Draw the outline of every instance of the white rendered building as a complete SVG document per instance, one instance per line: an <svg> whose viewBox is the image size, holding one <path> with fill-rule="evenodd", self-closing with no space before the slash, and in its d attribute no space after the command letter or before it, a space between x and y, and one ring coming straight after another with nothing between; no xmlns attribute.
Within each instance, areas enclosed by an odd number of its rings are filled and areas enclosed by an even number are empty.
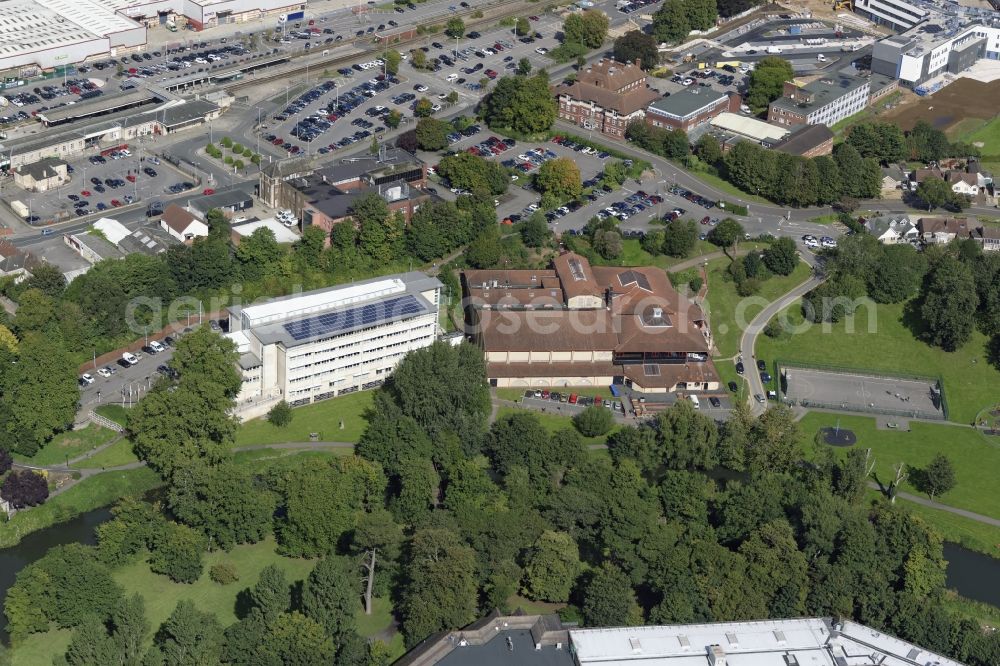
<svg viewBox="0 0 1000 666"><path fill-rule="evenodd" d="M437 279L418 272L408 272L276 299L254 305L229 307L229 337L237 343L244 383L237 402L284 397L292 406L372 388L379 386L408 352L429 346L436 340L439 332L438 317L442 284Z"/></svg>

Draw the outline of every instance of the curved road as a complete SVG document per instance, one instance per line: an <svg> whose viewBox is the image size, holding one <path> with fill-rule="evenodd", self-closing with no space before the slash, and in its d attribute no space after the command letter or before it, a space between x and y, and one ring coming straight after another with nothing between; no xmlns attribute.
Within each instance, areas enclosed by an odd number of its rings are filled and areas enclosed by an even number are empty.
<svg viewBox="0 0 1000 666"><path fill-rule="evenodd" d="M754 318L743 332L740 345L740 354L744 360L747 370L743 375L750 387L751 411L755 416L763 413L767 407L767 403L758 400L754 397L758 395L765 396L765 390L756 366L754 351L758 335L775 315L799 298L820 284L826 279L826 275L817 271L817 262L816 257L808 253L804 253L801 258L814 269L810 278L775 300L768 305Z"/></svg>

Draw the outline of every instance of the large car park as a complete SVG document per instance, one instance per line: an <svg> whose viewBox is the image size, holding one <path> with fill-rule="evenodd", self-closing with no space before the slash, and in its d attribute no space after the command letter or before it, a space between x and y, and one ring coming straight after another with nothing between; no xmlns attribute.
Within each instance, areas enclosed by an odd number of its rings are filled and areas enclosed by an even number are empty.
<svg viewBox="0 0 1000 666"><path fill-rule="evenodd" d="M169 187L184 181L177 173L154 157L145 155L135 148L127 148L106 151L102 154L94 154L68 161L73 170L71 180L60 188L47 192L45 197L39 197L32 200L32 213L42 219L68 219L109 211L142 200L153 199L167 191ZM194 183L187 183L188 187L175 192L194 187Z"/></svg>

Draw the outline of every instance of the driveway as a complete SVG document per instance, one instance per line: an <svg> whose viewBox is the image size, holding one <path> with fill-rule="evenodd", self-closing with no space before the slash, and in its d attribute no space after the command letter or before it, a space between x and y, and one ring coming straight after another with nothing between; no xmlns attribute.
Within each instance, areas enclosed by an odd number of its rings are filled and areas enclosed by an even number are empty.
<svg viewBox="0 0 1000 666"><path fill-rule="evenodd" d="M816 272L816 258L808 253L802 253L802 259L814 268L814 274L806 281L797 286L765 307L763 311L754 318L744 331L741 339L740 354L745 361L748 370L744 376L749 385L749 391L751 402L751 412L756 416L767 410L767 403L758 401L754 396L766 396L766 392L756 366L755 349L757 337L767 324L774 316L803 295L819 285L826 279L826 275Z"/></svg>

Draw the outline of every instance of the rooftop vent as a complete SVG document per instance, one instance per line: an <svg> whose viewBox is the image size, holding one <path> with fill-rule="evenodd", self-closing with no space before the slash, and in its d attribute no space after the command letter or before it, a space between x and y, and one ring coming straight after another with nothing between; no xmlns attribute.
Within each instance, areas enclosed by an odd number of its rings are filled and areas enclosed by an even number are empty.
<svg viewBox="0 0 1000 666"><path fill-rule="evenodd" d="M639 654L642 652L642 648L641 643L638 637L629 637L629 643L631 650L633 654Z"/></svg>
<svg viewBox="0 0 1000 666"><path fill-rule="evenodd" d="M773 632L776 642L780 645L786 645L786 638L783 632L779 630L774 630Z"/></svg>
<svg viewBox="0 0 1000 666"><path fill-rule="evenodd" d="M678 640L681 646L684 651L689 651L691 647L690 641L686 635L679 635Z"/></svg>
<svg viewBox="0 0 1000 666"><path fill-rule="evenodd" d="M739 648L739 642L736 634L732 632L727 632L726 637L730 647L735 648Z"/></svg>

